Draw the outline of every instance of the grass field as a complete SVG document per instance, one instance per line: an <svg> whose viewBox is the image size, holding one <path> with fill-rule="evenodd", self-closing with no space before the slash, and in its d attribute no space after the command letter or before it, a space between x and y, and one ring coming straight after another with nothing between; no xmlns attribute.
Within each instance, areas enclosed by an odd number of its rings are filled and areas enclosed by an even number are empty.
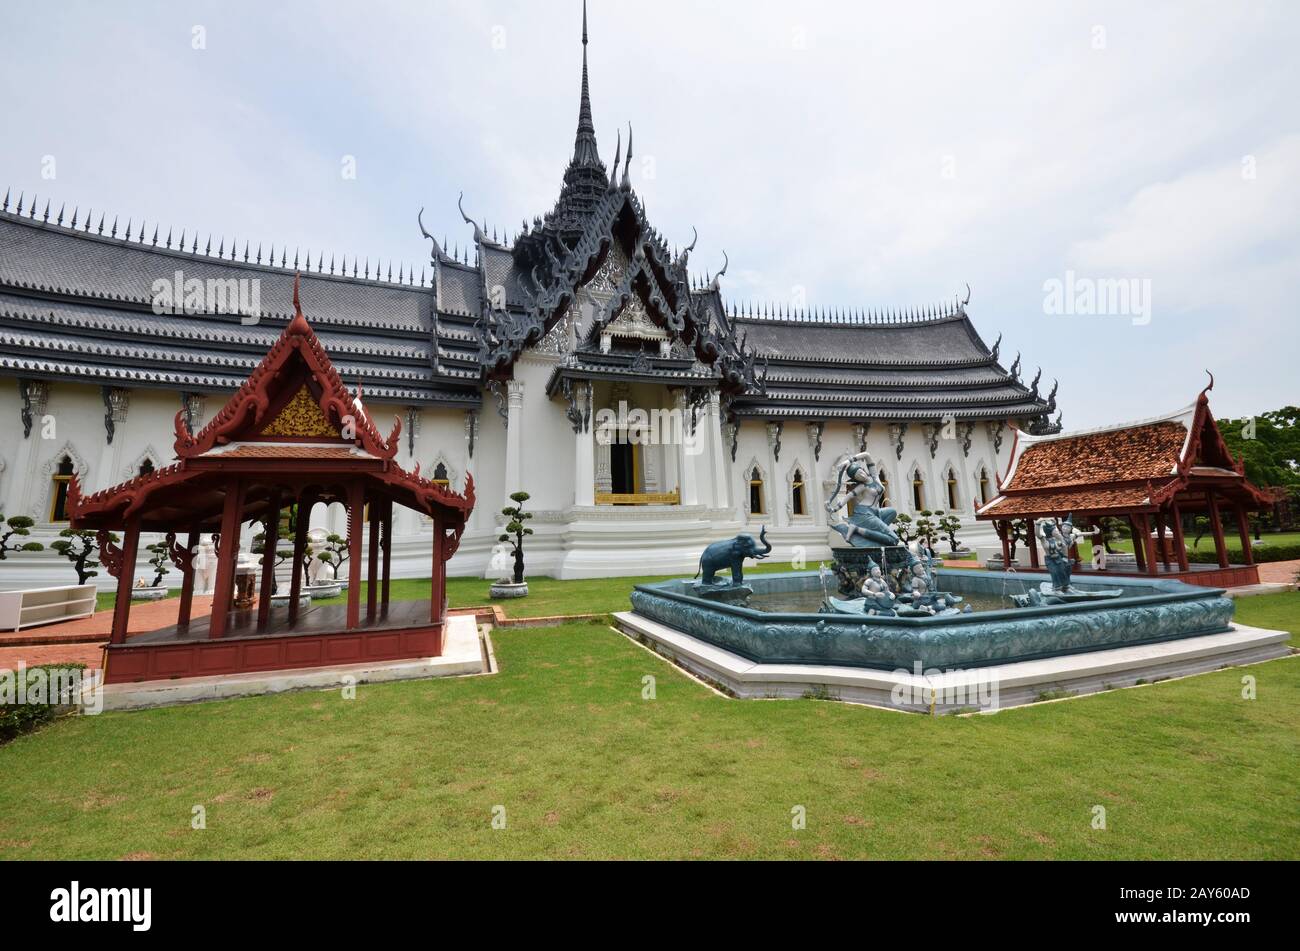
<svg viewBox="0 0 1300 951"><path fill-rule="evenodd" d="M0 748L0 857L328 858L390 857L1137 858L1300 858L1300 813L1294 808L1300 746L1300 662L1290 659L985 716L935 719L825 701L734 701L719 697L599 622L538 629L498 629L493 637L501 672L494 676L361 687L352 701L331 690L63 720ZM538 584L539 614L619 607L630 579ZM1300 632L1300 592L1242 599L1237 610L1243 623ZM1257 678L1258 700L1242 699L1242 674ZM207 829L190 828L195 807L205 809ZM645 676L655 677L656 699L642 699ZM806 812L806 829L792 829L792 809ZM1106 829L1092 828L1097 806L1105 808ZM494 807L504 808L505 829L493 829Z"/></svg>

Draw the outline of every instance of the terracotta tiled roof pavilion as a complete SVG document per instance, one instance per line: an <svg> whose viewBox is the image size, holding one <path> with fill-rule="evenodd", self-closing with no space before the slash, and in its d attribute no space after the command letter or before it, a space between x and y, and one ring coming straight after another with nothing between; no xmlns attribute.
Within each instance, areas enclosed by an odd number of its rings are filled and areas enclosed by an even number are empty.
<svg viewBox="0 0 1300 951"><path fill-rule="evenodd" d="M393 659L440 654L445 600L445 563L455 551L474 503L473 478L467 475L464 495L404 469L396 460L402 421L398 418L387 438L380 434L359 395L347 389L302 312L296 281L293 299L295 315L245 382L206 426L191 435L180 412L175 418L175 463L94 494L84 496L75 475L67 495L72 528L98 530L102 561L119 583L105 682ZM322 623L323 614L300 626L298 604L311 508L335 501L348 508L348 601L339 628L351 635L344 639ZM126 631L140 531L166 532L171 559L183 574L179 623L171 635L128 644ZM425 619L395 626L388 621L390 538L394 503L415 509L432 519L432 600ZM232 609L241 524L261 521L268 549L274 550L282 515L296 505L292 578L286 616L274 618L271 609L275 557L263 558L257 611ZM201 532L216 532L218 561L212 615L201 633L190 624L194 555ZM360 619L363 513L369 512L367 619ZM125 533L120 549L110 538L110 529ZM184 547L175 541L178 531L189 534Z"/></svg>
<svg viewBox="0 0 1300 951"><path fill-rule="evenodd" d="M1229 569L1221 519L1222 508L1235 513L1247 568L1253 568L1246 514L1271 506L1270 495L1247 480L1242 461L1232 457L1209 409L1208 396L1213 380L1190 406L1163 416L1086 431L1036 436L1017 430L1007 471L1000 481L998 495L977 510L977 518L995 521L1005 543L1007 525L1011 520L1074 516L1090 522L1111 516L1130 520L1135 538L1146 542L1135 547L1140 566L1152 575L1158 571L1152 526L1164 552L1164 531L1171 530L1180 572L1190 572L1182 534L1182 515L1206 513L1210 519L1220 569ZM1031 541L1031 557L1038 555Z"/></svg>

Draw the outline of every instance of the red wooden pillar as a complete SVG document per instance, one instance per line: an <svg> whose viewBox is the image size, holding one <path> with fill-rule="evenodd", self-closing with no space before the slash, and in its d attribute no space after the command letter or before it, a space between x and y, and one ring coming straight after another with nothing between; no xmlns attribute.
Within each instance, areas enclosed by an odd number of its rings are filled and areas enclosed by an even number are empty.
<svg viewBox="0 0 1300 951"><path fill-rule="evenodd" d="M1027 545L1030 553L1030 564L1031 568L1036 570L1040 568L1040 564L1034 518L1028 519Z"/></svg>
<svg viewBox="0 0 1300 951"><path fill-rule="evenodd" d="M1138 524L1141 530L1141 543L1145 556L1145 571L1152 576L1158 575L1159 571L1158 557L1155 548L1155 542L1152 536L1151 525L1148 516L1144 514L1138 517Z"/></svg>
<svg viewBox="0 0 1300 951"><path fill-rule="evenodd" d="M1011 526L1009 522L1005 521L1000 521L1001 531L999 532L1002 548L1004 570L1011 570L1010 538Z"/></svg>
<svg viewBox="0 0 1300 951"><path fill-rule="evenodd" d="M1146 547L1143 541L1138 522L1136 516L1130 515L1126 518L1129 525L1135 558L1138 570L1145 573L1147 569L1146 558Z"/></svg>
<svg viewBox="0 0 1300 951"><path fill-rule="evenodd" d="M1159 560L1166 570L1170 568L1169 547L1166 541L1166 531L1164 515L1160 512L1155 512L1152 517L1154 521L1158 544Z"/></svg>
<svg viewBox="0 0 1300 951"><path fill-rule="evenodd" d="M199 542L200 534L197 529L192 529L188 534L186 545L186 555L178 614L178 627L184 628L188 626L191 618L195 571L194 564L194 559Z"/></svg>
<svg viewBox="0 0 1300 951"><path fill-rule="evenodd" d="M291 628L297 622L299 611L298 603L301 593L303 556L305 552L310 524L311 513L316 501L314 497L303 495L299 500L295 515L295 530L291 569L291 576L288 609L288 623Z"/></svg>
<svg viewBox="0 0 1300 951"><path fill-rule="evenodd" d="M361 557L361 541L363 526L364 493L363 486L359 483L348 485L348 513L349 581L346 618L346 629L354 629L359 625L360 617Z"/></svg>
<svg viewBox="0 0 1300 951"><path fill-rule="evenodd" d="M1212 492L1207 489L1206 495L1212 530L1214 537L1219 567L1226 570L1229 566L1222 523L1217 503Z"/></svg>
<svg viewBox="0 0 1300 951"><path fill-rule="evenodd" d="M242 517L245 487L241 479L232 479L226 487L221 528L221 543L218 555L218 567L215 583L209 630L209 636L214 639L224 637L227 627L228 615L234 591L234 577L240 544L240 528Z"/></svg>
<svg viewBox="0 0 1300 951"><path fill-rule="evenodd" d="M381 500L372 497L370 507L369 535L367 549L367 620L372 621L376 617L379 589L379 554L383 504Z"/></svg>
<svg viewBox="0 0 1300 951"><path fill-rule="evenodd" d="M1173 544L1175 548L1175 553L1180 571L1187 572L1189 568L1181 517L1181 511L1175 502L1171 508L1171 523L1173 534Z"/></svg>
<svg viewBox="0 0 1300 951"><path fill-rule="evenodd" d="M1244 564L1250 566L1254 564L1253 551L1251 545L1250 533L1246 509L1238 504L1235 508L1242 548Z"/></svg>
<svg viewBox="0 0 1300 951"><path fill-rule="evenodd" d="M382 550L383 548L382 575L381 610L386 615L390 599L390 586L393 504L390 498L384 505L383 533Z"/></svg>
<svg viewBox="0 0 1300 951"><path fill-rule="evenodd" d="M111 630L110 643L121 644L125 642L128 628L131 598L139 539L139 519L133 519L126 526L118 576L118 585Z"/></svg>
<svg viewBox="0 0 1300 951"><path fill-rule="evenodd" d="M443 619L445 596L445 564L443 556L443 547L445 539L444 523L436 512L433 519L432 565L430 607L430 623L440 623Z"/></svg>
<svg viewBox="0 0 1300 951"><path fill-rule="evenodd" d="M267 519L265 523L262 562L262 571L258 599L258 629L265 629L269 621L274 583L274 568L277 557L278 545L278 535L281 507L281 491L276 487L269 498Z"/></svg>

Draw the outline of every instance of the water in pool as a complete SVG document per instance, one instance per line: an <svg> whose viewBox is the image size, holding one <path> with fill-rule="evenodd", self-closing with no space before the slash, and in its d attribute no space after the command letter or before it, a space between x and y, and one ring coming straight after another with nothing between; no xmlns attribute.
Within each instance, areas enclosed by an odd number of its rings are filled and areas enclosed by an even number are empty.
<svg viewBox="0 0 1300 951"><path fill-rule="evenodd" d="M757 592L751 596L747 605L752 609L768 613L817 613L821 608L823 597L821 590L809 590L782 592ZM1009 609L1013 606L1009 598L1004 598L995 594L971 593L962 595L965 603L969 603L976 612Z"/></svg>

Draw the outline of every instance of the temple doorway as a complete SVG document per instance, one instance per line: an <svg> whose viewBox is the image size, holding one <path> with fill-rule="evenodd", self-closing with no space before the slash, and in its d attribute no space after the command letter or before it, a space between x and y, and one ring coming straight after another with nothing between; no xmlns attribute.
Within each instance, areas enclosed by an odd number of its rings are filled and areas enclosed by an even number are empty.
<svg viewBox="0 0 1300 951"><path fill-rule="evenodd" d="M637 462L634 444L619 441L610 444L610 463L611 491L616 494L631 494L639 491L637 484Z"/></svg>

